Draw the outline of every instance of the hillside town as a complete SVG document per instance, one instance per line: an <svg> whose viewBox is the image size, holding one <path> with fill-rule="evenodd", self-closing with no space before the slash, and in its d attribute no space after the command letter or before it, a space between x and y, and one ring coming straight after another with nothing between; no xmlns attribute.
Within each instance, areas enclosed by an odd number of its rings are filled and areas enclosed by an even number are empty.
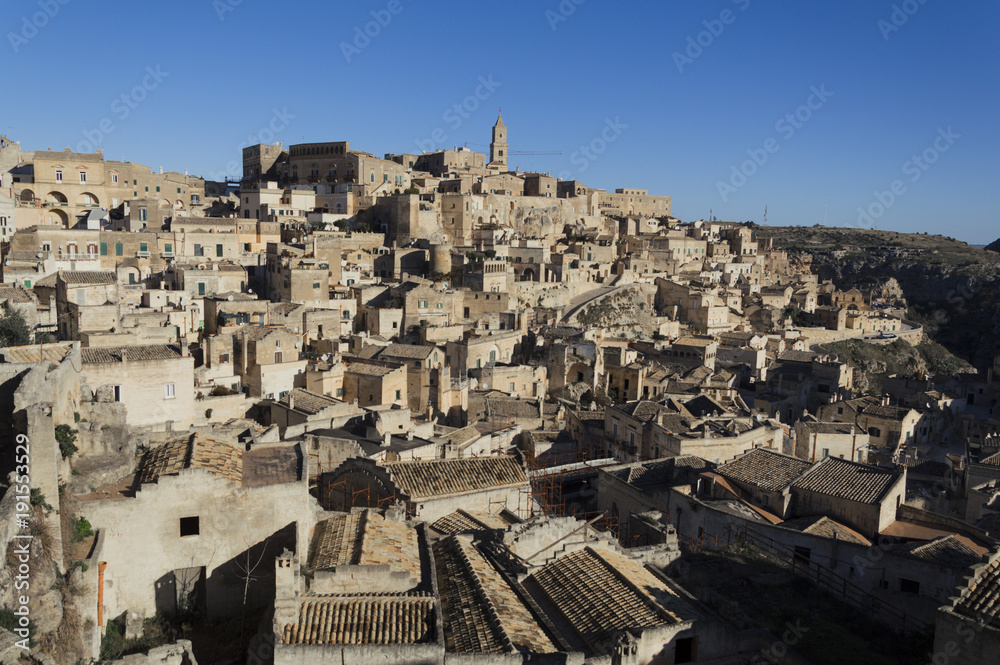
<svg viewBox="0 0 1000 665"><path fill-rule="evenodd" d="M768 610L742 605L717 567L735 552L781 572L753 578L761 597L798 584L858 613L878 634L929 635L933 654L961 648L961 664L996 663L1000 637L1000 365L951 373L915 368L873 381L844 350L927 349L932 338L891 283L866 291L819 279L808 257L777 249L754 223L673 217L670 196L625 186L610 191L516 167L517 127L497 115L487 155L466 147L377 157L343 141L252 145L242 150L242 177L220 182L73 150L32 150L0 137L0 409L10 426L0 431L0 543L7 554L0 584L0 662L66 663L316 665L323 663L553 664L802 663L795 646L807 637L762 619ZM19 567L30 559L30 586L18 586Z"/></svg>

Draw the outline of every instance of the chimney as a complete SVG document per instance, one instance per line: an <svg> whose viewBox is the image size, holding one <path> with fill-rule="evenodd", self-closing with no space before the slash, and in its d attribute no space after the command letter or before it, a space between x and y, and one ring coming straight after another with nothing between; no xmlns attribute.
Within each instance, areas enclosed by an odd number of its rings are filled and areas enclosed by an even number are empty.
<svg viewBox="0 0 1000 665"><path fill-rule="evenodd" d="M290 392L288 396L288 401L289 407L288 405L289 410L294 410L295 402L294 396L294 392Z"/></svg>
<svg viewBox="0 0 1000 665"><path fill-rule="evenodd" d="M180 345L181 357L185 358L189 357L189 347L188 342L186 338L181 338Z"/></svg>
<svg viewBox="0 0 1000 665"><path fill-rule="evenodd" d="M163 168L161 165L159 168L159 173L162 174L163 174Z"/></svg>
<svg viewBox="0 0 1000 665"><path fill-rule="evenodd" d="M383 435L383 439L382 446L385 447L389 447L391 444L391 433L387 431Z"/></svg>

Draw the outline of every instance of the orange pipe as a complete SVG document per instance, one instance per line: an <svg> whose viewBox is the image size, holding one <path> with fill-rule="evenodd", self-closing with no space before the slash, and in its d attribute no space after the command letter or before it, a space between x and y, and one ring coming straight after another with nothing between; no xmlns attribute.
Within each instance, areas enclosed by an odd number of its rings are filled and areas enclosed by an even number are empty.
<svg viewBox="0 0 1000 665"><path fill-rule="evenodd" d="M105 569L107 565L107 562L100 561L98 565L99 580L98 593L98 617L97 624L103 632L103 597L104 575Z"/></svg>

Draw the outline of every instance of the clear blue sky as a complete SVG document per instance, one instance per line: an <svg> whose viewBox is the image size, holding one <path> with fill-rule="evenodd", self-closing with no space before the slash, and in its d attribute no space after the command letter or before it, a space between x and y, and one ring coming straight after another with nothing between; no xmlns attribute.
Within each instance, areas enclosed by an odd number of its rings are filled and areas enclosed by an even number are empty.
<svg viewBox="0 0 1000 665"><path fill-rule="evenodd" d="M503 2L388 0L269 2L262 0L177 0L170 2L113 2L106 0L4 0L0 8L0 61L6 74L0 128L28 149L83 147L97 138L107 157L204 175L239 174L240 146L271 125L283 143L350 140L353 147L377 154L420 151L438 131L439 145L464 144L485 152L498 106L502 107L512 150L563 152L561 156L519 156L512 160L524 170L546 171L602 188L637 187L673 197L674 215L686 220L708 217L762 222L766 204L771 225L797 224L862 225L902 231L940 232L977 244L1000 237L994 196L1000 164L1000 130L996 119L1000 84L997 1L845 0L838 2L739 0L613 3L591 0L510 0ZM40 5L52 4L37 34L23 22L41 11ZM369 24L370 43L355 39L374 12L386 25ZM833 96L810 98L813 87ZM911 162L924 153L934 164Z"/></svg>

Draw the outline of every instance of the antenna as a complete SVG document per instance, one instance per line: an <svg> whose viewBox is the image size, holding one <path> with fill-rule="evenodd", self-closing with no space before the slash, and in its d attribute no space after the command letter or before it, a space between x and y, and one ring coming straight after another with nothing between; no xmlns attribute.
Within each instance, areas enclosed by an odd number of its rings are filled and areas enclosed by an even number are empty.
<svg viewBox="0 0 1000 665"><path fill-rule="evenodd" d="M768 225L768 207L766 203L765 207L764 216L763 222L765 226Z"/></svg>

